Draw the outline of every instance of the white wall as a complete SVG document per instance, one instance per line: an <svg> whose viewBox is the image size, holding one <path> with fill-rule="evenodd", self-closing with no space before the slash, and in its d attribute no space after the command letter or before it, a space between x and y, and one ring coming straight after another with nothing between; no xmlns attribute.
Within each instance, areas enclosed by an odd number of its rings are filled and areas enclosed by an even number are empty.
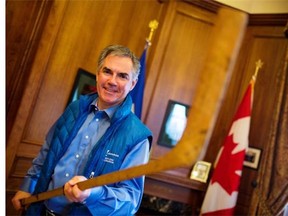
<svg viewBox="0 0 288 216"><path fill-rule="evenodd" d="M216 1L247 12L251 14L262 14L269 13L267 14L284 13L288 13L288 0L214 0Z"/></svg>

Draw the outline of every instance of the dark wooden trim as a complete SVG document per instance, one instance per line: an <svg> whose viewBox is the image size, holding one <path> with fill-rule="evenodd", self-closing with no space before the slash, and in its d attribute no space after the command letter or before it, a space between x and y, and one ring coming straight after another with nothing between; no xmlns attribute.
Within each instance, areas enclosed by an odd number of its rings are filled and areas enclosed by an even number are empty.
<svg viewBox="0 0 288 216"><path fill-rule="evenodd" d="M207 185L208 187L207 183L203 183L198 181L192 180L188 178L184 178L179 176L172 175L164 172L161 172L149 175L148 175L145 177L152 179L159 181L159 182L163 182L172 184L183 187L199 191L206 191Z"/></svg>
<svg viewBox="0 0 288 216"><path fill-rule="evenodd" d="M249 17L249 26L285 26L288 21L288 13L286 14L250 14Z"/></svg>
<svg viewBox="0 0 288 216"><path fill-rule="evenodd" d="M208 11L216 13L222 4L214 1L208 0L182 0L185 2L192 4L205 10L209 10Z"/></svg>
<svg viewBox="0 0 288 216"><path fill-rule="evenodd" d="M248 25L251 26L284 26L287 24L288 20L288 13L280 14L249 14L248 12L249 16L249 20ZM209 0L182 0L185 2L192 4L196 6L212 12L216 13L220 7L225 6L222 3ZM230 7L231 6L225 5L226 7Z"/></svg>

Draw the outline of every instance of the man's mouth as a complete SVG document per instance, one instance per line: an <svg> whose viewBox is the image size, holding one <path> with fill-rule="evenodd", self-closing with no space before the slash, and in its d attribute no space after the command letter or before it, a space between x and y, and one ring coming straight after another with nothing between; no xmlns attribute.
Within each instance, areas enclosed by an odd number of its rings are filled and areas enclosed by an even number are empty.
<svg viewBox="0 0 288 216"><path fill-rule="evenodd" d="M117 89L105 87L103 87L105 91L111 94L114 94L118 92Z"/></svg>

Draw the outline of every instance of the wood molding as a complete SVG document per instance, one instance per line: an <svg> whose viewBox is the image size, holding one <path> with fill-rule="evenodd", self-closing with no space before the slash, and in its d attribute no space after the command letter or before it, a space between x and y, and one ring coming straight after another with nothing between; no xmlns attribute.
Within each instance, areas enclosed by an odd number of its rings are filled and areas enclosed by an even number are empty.
<svg viewBox="0 0 288 216"><path fill-rule="evenodd" d="M199 191L205 191L207 186L207 184L205 183L195 181L188 178L187 177L185 178L174 175L170 175L169 173L163 172L159 172L161 173L157 173L150 175L146 176L146 178L149 178L163 182L169 183L187 188L193 189Z"/></svg>
<svg viewBox="0 0 288 216"><path fill-rule="evenodd" d="M249 17L249 21L248 25L251 26L285 26L288 21L288 14L250 14Z"/></svg>
<svg viewBox="0 0 288 216"><path fill-rule="evenodd" d="M285 26L288 21L288 13L274 14L251 14L247 12L249 16L249 20L248 25L255 26L255 25L260 26L264 25L267 26ZM224 6L228 7L232 7L231 6L225 5L219 2L217 2L209 0L183 0L183 1L194 5L205 10L207 10L216 13L219 9L219 8Z"/></svg>
<svg viewBox="0 0 288 216"><path fill-rule="evenodd" d="M207 11L208 11L216 13L221 6L223 4L214 1L208 0L185 0L183 1L194 5Z"/></svg>

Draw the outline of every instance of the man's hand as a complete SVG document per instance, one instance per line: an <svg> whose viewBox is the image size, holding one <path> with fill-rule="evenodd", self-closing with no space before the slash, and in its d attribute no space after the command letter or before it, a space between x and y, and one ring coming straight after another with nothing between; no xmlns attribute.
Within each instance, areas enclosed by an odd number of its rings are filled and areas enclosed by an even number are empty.
<svg viewBox="0 0 288 216"><path fill-rule="evenodd" d="M87 198L90 196L91 190L92 189L89 189L82 191L78 188L77 183L83 181L87 180L87 178L83 176L75 176L64 185L64 193L68 200L72 202L82 202Z"/></svg>
<svg viewBox="0 0 288 216"><path fill-rule="evenodd" d="M23 205L22 207L20 200L31 196L31 194L27 192L23 191L18 191L12 199L12 203L15 209L18 210L19 210L23 209Z"/></svg>

